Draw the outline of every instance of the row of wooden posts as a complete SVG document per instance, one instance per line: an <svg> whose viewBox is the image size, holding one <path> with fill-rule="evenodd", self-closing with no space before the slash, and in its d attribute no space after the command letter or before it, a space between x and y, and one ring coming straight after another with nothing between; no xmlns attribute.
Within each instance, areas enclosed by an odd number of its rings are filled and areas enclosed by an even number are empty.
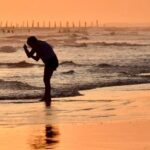
<svg viewBox="0 0 150 150"><path fill-rule="evenodd" d="M78 28L85 27L83 28L90 27L100 27L99 21L97 20L94 22L89 22L91 23L84 21L86 22L83 22L79 21L78 23L66 21L65 23L61 21L59 22L53 21L55 22L48 21L50 22L45 22L45 21L41 23L42 22L36 21L33 20L32 22L26 21L27 22L23 21L21 24L17 23L14 24L14 23L6 21L7 22L2 22L1 20L0 24L0 28L20 28L18 27L23 28L64 28L62 27L71 28Z"/></svg>

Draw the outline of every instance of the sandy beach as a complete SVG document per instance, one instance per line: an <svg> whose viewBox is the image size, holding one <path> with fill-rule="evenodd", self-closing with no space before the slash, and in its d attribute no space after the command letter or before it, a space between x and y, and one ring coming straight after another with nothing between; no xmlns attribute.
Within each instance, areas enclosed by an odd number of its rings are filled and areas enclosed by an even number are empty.
<svg viewBox="0 0 150 150"><path fill-rule="evenodd" d="M15 149L16 150L43 150L47 149L64 150L75 150L79 149L86 150L150 150L150 132L149 128L150 124L149 116L150 114L149 103L150 95L149 91L150 85L148 84L143 84L139 85L124 86L101 88L79 92L84 96L61 98L54 99L51 108L45 108L44 104L40 102L38 103L20 103L15 101L12 103L2 102L0 106L1 111L0 118L0 149L5 150ZM83 100L85 105L83 107L82 105Z"/></svg>

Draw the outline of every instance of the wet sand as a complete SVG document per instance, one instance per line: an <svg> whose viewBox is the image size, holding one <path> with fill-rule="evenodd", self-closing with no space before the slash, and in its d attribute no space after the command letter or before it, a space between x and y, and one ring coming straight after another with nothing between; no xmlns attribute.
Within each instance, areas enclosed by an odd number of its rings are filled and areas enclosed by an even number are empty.
<svg viewBox="0 0 150 150"><path fill-rule="evenodd" d="M16 150L43 150L47 149L62 150L75 150L79 149L86 150L149 150L150 148L150 118L149 120L150 112L150 91L149 93L150 85L148 84L143 85L127 86L123 86L104 88L85 91L80 91L84 96L65 98L61 98L62 102L56 101L61 99L55 99L52 104L52 111L45 108L43 103L19 104L20 103L9 104L1 104L0 109L1 109L0 140L0 149L5 150L15 149ZM78 111L77 115L74 111L73 112L74 105L84 105L83 101L86 101L83 111ZM91 104L93 108L99 104L101 108L106 106L107 110L103 111L98 108L92 111L87 107ZM105 116L107 111L108 114L115 114L115 116ZM71 119L67 119L66 113L73 118ZM87 100L92 100L94 101L87 105ZM104 117L92 118L97 115ZM107 101L107 103L101 104L103 101ZM82 115L89 116L88 119ZM72 107L72 112L68 107ZM67 109L61 110L62 107ZM66 100L71 100L68 102L64 101ZM78 119L78 115L81 117ZM76 120L75 122L71 120Z"/></svg>
<svg viewBox="0 0 150 150"><path fill-rule="evenodd" d="M64 150L75 150L79 149L86 150L150 150L150 132L149 128L150 124L150 121L142 120L134 121L130 122L110 122L86 124L78 123L80 124L71 124L47 125L33 125L23 126L11 128L0 128L0 148L3 150L8 150L12 149L19 150L34 150L38 149L43 150L47 149ZM50 127L52 131L48 132L47 127Z"/></svg>

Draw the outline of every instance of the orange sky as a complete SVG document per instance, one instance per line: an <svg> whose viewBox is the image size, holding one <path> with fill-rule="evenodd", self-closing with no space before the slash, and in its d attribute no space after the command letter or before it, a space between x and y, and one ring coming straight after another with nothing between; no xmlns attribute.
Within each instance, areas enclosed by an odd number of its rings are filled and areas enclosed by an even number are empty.
<svg viewBox="0 0 150 150"><path fill-rule="evenodd" d="M42 21L43 20L49 20L49 19L53 21L55 20L57 21L62 20L66 21L67 20L72 21L85 20L89 21L98 19L99 20L103 23L113 22L122 23L150 23L150 0L0 0L0 20L7 21L5 20L12 21L17 21L21 22L28 19L31 20L33 19Z"/></svg>

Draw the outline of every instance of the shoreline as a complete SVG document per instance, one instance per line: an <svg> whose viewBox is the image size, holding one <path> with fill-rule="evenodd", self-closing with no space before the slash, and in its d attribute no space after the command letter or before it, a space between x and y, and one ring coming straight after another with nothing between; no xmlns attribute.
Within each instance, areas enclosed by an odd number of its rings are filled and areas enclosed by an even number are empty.
<svg viewBox="0 0 150 150"><path fill-rule="evenodd" d="M141 86L145 85L144 86L148 85L149 86L150 84L150 83L144 82L145 83L141 82L143 83L135 83L131 84L133 83L119 84L110 85L100 86L93 86L85 88L79 87L79 89L73 88L74 89L68 88L66 88L65 91L61 90L62 91L58 91L60 92L56 94L56 89L57 91L56 87L54 92L52 89L52 99L69 98L73 97L82 96L82 91L88 91L96 89L103 89L120 87L120 88L128 86L130 87L135 86ZM41 88L40 87L41 91L39 90L32 90L37 93L38 93L38 96L34 95L27 95L26 97L26 95L17 97L12 95L11 97L9 96L1 96L0 98L0 102L5 101L10 101L10 102L15 100L15 101L19 100L17 101L22 101L23 103L23 100L26 100L26 102L31 100L33 101L41 98L42 97L41 90L42 92L43 88ZM53 96L53 91L54 93L55 96ZM147 91L149 88L150 90L150 87L148 87ZM29 90L25 90L23 91L27 91ZM71 91L72 93L69 92Z"/></svg>
<svg viewBox="0 0 150 150"><path fill-rule="evenodd" d="M150 114L150 101L149 103L150 95L149 91L150 89L150 84L144 84L142 85L136 85L99 88L91 90L80 91L83 96L60 98L55 98L51 108L46 108L42 102L36 103L5 103L0 105L1 112L0 117L0 149L5 150L15 149L16 150L43 150L47 149L62 150L75 150L79 149L94 150L143 150L150 150L150 130L149 132L150 120L149 118ZM115 113L115 117L111 115Z"/></svg>
<svg viewBox="0 0 150 150"><path fill-rule="evenodd" d="M69 122L76 123L81 122L85 123L99 121L117 121L124 120L126 121L134 119L149 119L150 111L149 107L150 105L149 98L150 100L150 84L139 84L137 85L130 85L122 86L108 87L98 88L90 90L84 90L80 91L80 96L53 98L52 101L51 109L45 107L44 102L39 101L34 99L12 100L5 100L0 102L0 106L1 112L0 118L2 118L1 125L7 123L8 125L10 120L14 122L15 125L14 119L22 124L34 124L34 120L36 123L45 123L46 117L53 119L53 122L60 123ZM33 118L38 118L38 114L42 116L37 121ZM25 122L21 122L21 117L25 118ZM7 111L7 118L5 118L5 114ZM55 117L48 115L52 113ZM29 116L32 120L27 120ZM15 113L17 117L14 116ZM14 111L14 107L16 108ZM13 118L11 119L9 120L9 118Z"/></svg>

